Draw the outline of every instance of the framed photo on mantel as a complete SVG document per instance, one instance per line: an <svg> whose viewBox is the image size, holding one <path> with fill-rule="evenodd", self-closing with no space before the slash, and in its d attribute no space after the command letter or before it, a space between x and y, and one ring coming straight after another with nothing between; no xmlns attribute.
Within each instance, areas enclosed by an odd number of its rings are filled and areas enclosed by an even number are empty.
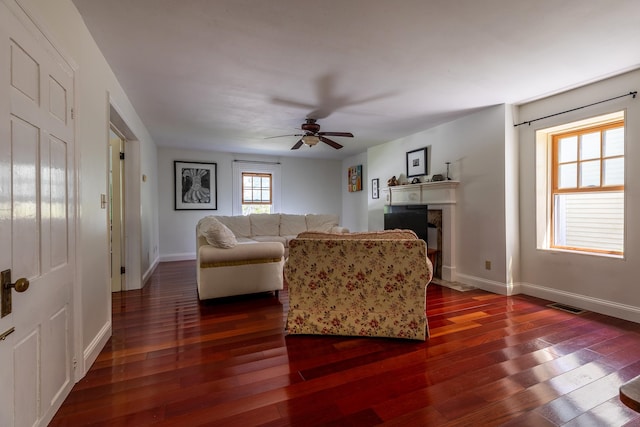
<svg viewBox="0 0 640 427"><path fill-rule="evenodd" d="M426 147L408 152L406 154L406 174L408 178L413 177L423 176L428 174L427 165L427 148Z"/></svg>

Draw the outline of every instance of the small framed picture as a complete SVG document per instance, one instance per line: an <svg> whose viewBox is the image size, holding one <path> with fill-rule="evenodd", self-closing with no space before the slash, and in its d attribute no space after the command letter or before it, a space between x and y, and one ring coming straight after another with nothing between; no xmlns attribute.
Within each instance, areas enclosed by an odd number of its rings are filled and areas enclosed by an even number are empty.
<svg viewBox="0 0 640 427"><path fill-rule="evenodd" d="M378 199L379 197L379 178L376 178L372 179L371 191L372 193L372 199Z"/></svg>
<svg viewBox="0 0 640 427"><path fill-rule="evenodd" d="M349 167L348 172L348 191L351 192L362 191L362 165L358 165Z"/></svg>
<svg viewBox="0 0 640 427"><path fill-rule="evenodd" d="M428 172L427 167L427 148L426 147L408 152L406 154L406 174L408 178L427 175Z"/></svg>
<svg viewBox="0 0 640 427"><path fill-rule="evenodd" d="M211 163L174 161L175 203L175 210L217 210L217 163Z"/></svg>

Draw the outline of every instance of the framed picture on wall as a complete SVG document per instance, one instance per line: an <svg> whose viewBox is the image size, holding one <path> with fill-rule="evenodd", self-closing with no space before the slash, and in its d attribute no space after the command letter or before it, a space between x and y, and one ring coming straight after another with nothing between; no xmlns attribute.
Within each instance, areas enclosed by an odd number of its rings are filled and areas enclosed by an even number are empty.
<svg viewBox="0 0 640 427"><path fill-rule="evenodd" d="M175 210L217 210L217 163L211 163L174 161L175 203Z"/></svg>
<svg viewBox="0 0 640 427"><path fill-rule="evenodd" d="M408 152L406 154L406 173L407 177L414 177L426 175L428 173L427 168L427 148L426 147Z"/></svg>
<svg viewBox="0 0 640 427"><path fill-rule="evenodd" d="M372 184L371 188L372 194L372 199L378 199L379 197L379 178L375 178L373 179L372 180Z"/></svg>
<svg viewBox="0 0 640 427"><path fill-rule="evenodd" d="M351 192L362 191L362 165L358 165L349 167L348 174L348 191Z"/></svg>

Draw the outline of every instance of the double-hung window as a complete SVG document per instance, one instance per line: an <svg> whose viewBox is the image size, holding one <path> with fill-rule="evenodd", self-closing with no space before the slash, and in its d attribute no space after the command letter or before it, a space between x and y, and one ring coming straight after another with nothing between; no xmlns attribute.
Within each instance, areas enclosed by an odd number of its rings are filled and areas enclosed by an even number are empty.
<svg viewBox="0 0 640 427"><path fill-rule="evenodd" d="M624 248L624 166L625 131L623 119L604 123L592 124L550 134L552 144L551 193L551 238L550 247L565 250L622 255Z"/></svg>
<svg viewBox="0 0 640 427"><path fill-rule="evenodd" d="M242 172L242 211L244 216L253 213L271 213L273 204L272 195L272 188L273 178L270 173L262 173Z"/></svg>
<svg viewBox="0 0 640 427"><path fill-rule="evenodd" d="M281 206L281 166L279 162L239 160L234 160L232 166L232 215L248 215L254 213L275 213L280 212Z"/></svg>

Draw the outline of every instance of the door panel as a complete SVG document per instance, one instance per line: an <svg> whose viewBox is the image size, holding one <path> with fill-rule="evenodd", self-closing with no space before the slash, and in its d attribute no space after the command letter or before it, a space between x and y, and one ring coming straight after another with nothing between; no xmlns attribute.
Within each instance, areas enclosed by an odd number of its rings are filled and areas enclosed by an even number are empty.
<svg viewBox="0 0 640 427"><path fill-rule="evenodd" d="M50 150L50 165L46 178L52 183L48 188L50 192L49 217L51 229L50 237L51 251L51 267L54 268L63 265L69 261L68 256L68 244L67 240L68 230L66 208L66 198L67 178L66 174L67 166L67 144L51 135L49 144Z"/></svg>
<svg viewBox="0 0 640 427"><path fill-rule="evenodd" d="M15 426L31 426L36 425L40 411L38 403L38 386L40 382L40 374L39 369L33 369L33 367L38 365L38 360L40 352L39 344L40 338L40 334L38 329L34 329L27 335L17 342L14 349L14 375L16 382L20 382L16 386L14 401L15 403Z"/></svg>
<svg viewBox="0 0 640 427"><path fill-rule="evenodd" d="M0 269L12 268L12 281L25 276L31 283L24 293L12 292L12 313L0 320L0 333L15 328L5 341L0 341L0 380L3 388L0 403L0 426L33 426L46 425L71 389L73 364L72 303L75 250L75 208L73 195L74 133L71 111L73 99L73 72L13 0L0 0L0 57L10 59L0 63L0 241L9 242L0 253Z"/></svg>
<svg viewBox="0 0 640 427"><path fill-rule="evenodd" d="M39 142L39 129L17 117L11 116L11 149L13 156L12 180L13 206L13 240L12 244L13 252L13 259L12 270L14 278L25 277L30 280L38 276L39 268L39 243L38 239L36 202L37 198L37 172L36 165Z"/></svg>
<svg viewBox="0 0 640 427"><path fill-rule="evenodd" d="M40 77L39 64L19 46L12 42L10 46L11 58L11 86L21 92L32 101L37 104L40 98L39 93L39 75Z"/></svg>

